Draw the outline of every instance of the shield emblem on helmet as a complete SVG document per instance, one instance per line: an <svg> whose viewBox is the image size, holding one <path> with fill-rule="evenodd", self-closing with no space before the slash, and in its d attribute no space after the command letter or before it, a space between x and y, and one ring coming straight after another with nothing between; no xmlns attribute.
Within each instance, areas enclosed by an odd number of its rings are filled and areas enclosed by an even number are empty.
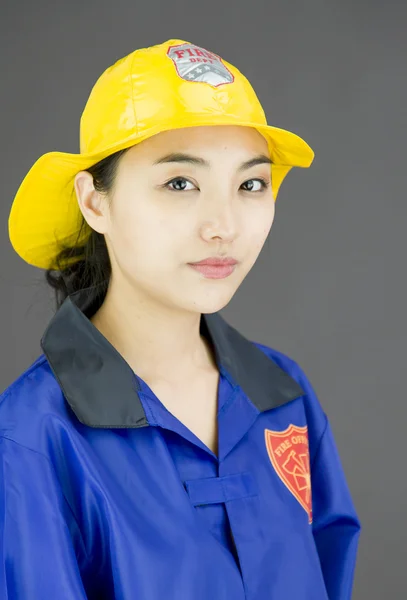
<svg viewBox="0 0 407 600"><path fill-rule="evenodd" d="M214 87L225 84L234 82L234 76L224 64L221 58L217 55L205 49L190 43L186 43L168 47L167 55L172 59L178 75L184 80L194 82L204 82Z"/></svg>

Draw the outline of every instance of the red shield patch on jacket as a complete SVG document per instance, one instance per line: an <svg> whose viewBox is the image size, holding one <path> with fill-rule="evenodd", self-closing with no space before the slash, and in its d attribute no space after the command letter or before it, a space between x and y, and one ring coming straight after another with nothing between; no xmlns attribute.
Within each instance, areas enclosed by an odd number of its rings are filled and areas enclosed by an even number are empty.
<svg viewBox="0 0 407 600"><path fill-rule="evenodd" d="M307 426L299 427L292 424L282 432L265 429L265 440L268 453L271 461L277 474L289 490L295 497L307 513L310 525L312 522L312 501L308 434Z"/></svg>

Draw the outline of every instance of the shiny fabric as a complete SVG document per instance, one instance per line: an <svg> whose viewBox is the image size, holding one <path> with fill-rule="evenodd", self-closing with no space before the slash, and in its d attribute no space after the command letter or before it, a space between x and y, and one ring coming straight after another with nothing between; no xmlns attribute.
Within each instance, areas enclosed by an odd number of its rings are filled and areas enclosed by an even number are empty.
<svg viewBox="0 0 407 600"><path fill-rule="evenodd" d="M306 394L276 408L260 412L221 365L218 414L219 452L217 457L165 407L141 378L139 395L150 426L134 428L89 427L79 421L66 400L44 354L0 397L0 597L5 600L173 600L177 599L212 600L349 600L351 595L360 526L343 473L329 422L306 376L293 360L268 346L255 344L267 357L300 383ZM265 430L284 431L291 425L308 428L313 512L312 525L305 510L274 470L265 446Z"/></svg>

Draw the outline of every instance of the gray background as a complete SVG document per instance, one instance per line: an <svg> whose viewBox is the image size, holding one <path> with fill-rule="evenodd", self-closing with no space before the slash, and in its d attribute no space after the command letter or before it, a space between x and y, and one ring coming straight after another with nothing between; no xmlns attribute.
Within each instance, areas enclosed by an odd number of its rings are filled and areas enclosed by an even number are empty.
<svg viewBox="0 0 407 600"><path fill-rule="evenodd" d="M1 344L0 387L2 392L40 353L39 340L53 312L52 296L44 282L43 271L26 265L13 251L8 239L7 220L13 197L24 175L40 155L51 150L79 152L79 119L95 79L113 62L137 48L157 44L175 36L208 48L238 67L252 82L270 123L291 130L305 138L317 154L311 169L293 169L282 185L276 205L276 218L258 261L222 315L250 339L270 345L294 358L304 368L329 416L356 507L363 524L353 599L406 598L406 392L405 246L407 170L406 162L407 110L407 2L377 0L252 2L233 0L213 2L101 0L0 2L0 33L1 229Z"/></svg>

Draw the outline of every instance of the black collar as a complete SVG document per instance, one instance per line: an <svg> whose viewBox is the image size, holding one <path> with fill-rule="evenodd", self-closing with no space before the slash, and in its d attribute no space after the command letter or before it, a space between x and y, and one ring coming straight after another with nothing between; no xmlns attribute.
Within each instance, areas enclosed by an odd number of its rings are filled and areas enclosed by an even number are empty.
<svg viewBox="0 0 407 600"><path fill-rule="evenodd" d="M86 288L67 297L50 322L41 340L41 346L67 401L77 417L83 424L98 428L130 428L148 426L149 422L138 395L140 385L137 376L121 355L89 320L98 306L89 304L89 294ZM218 313L202 314L201 323L201 333L209 337L212 343L218 368L222 366L255 406L262 412L282 405L301 396L305 393L298 383L251 342L230 325Z"/></svg>

